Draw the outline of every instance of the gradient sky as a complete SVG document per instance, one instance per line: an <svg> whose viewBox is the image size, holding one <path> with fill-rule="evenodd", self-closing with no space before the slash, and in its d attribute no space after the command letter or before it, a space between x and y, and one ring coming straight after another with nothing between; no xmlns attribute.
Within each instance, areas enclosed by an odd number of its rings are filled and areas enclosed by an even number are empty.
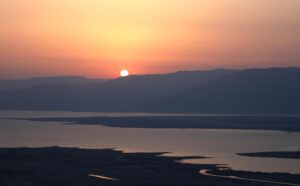
<svg viewBox="0 0 300 186"><path fill-rule="evenodd" d="M120 69L125 68L134 74L155 73L163 73L181 70L208 69L219 67L232 68L264 67L275 66L300 66L300 0L163 0L159 1L149 0L0 0L0 78L18 78L38 76L67 75L83 75L89 77L102 77L109 78L118 76Z"/></svg>

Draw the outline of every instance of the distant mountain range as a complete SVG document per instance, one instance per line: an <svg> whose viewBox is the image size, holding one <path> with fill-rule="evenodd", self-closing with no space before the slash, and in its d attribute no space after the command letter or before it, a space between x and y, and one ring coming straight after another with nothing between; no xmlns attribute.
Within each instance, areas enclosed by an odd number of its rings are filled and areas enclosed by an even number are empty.
<svg viewBox="0 0 300 186"><path fill-rule="evenodd" d="M150 75L137 75L108 80L92 80L81 77L65 77L37 78L25 80L10 80L0 81L0 109L5 110L60 110L83 111L122 112L164 112L217 113L248 114L300 114L300 68L271 68L269 69L259 69L237 70L219 69L207 71L182 71L170 74Z"/></svg>
<svg viewBox="0 0 300 186"><path fill-rule="evenodd" d="M91 83L102 82L106 80L104 79L88 79L84 77L80 76L59 76L57 77L40 77L28 79L14 80L0 80L0 91L5 90L10 90L19 89L40 85L50 85L57 84L74 85L87 84Z"/></svg>
<svg viewBox="0 0 300 186"><path fill-rule="evenodd" d="M245 70L221 76L206 82L188 88L180 92L177 92L171 95L151 104L153 110L159 109L162 112L189 112L212 113L230 113L275 114L300 114L300 68L289 68L285 69L279 68L274 68L272 69L255 69Z"/></svg>

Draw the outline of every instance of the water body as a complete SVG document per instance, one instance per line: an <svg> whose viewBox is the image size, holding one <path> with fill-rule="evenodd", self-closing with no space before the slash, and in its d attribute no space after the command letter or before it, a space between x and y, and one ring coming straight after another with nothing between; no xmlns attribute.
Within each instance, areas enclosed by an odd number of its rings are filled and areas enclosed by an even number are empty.
<svg viewBox="0 0 300 186"><path fill-rule="evenodd" d="M52 146L75 147L99 149L106 148L115 148L123 150L126 152L170 152L169 156L206 156L215 158L199 160L187 160L187 162L198 163L226 164L233 169L240 170L270 172L279 172L300 173L300 160L292 159L260 158L238 156L235 153L269 151L291 151L300 149L300 133L292 133L277 131L243 130L196 129L148 129L126 128L113 128L96 125L64 125L59 122L39 122L9 119L0 119L0 147L39 147ZM65 112L23 112L1 111L0 118L11 117L9 118L38 117L73 117L96 116L126 116L165 115L163 114L149 114L129 113L125 114L115 113L87 113Z"/></svg>

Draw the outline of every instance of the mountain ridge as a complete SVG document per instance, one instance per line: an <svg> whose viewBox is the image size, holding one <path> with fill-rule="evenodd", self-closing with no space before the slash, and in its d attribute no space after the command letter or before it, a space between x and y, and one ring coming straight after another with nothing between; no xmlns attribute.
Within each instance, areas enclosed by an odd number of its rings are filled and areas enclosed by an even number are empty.
<svg viewBox="0 0 300 186"><path fill-rule="evenodd" d="M288 68L273 68L261 69L257 68L240 70L220 69L205 71L180 71L168 74L160 74L134 75L123 78L119 78L102 81L79 84L66 83L64 84L42 84L24 88L24 89L0 91L0 109L48 110L92 111L111 112L166 112L199 113L260 114L300 114L300 76L300 68L294 67Z"/></svg>

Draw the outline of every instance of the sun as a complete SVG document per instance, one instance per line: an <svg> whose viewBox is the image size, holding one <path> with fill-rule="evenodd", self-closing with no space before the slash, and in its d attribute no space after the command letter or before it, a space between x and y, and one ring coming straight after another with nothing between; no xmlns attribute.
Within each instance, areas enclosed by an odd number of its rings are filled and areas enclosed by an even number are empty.
<svg viewBox="0 0 300 186"><path fill-rule="evenodd" d="M120 75L121 77L125 77L129 75L129 74L128 70L123 69L123 70L120 71Z"/></svg>

